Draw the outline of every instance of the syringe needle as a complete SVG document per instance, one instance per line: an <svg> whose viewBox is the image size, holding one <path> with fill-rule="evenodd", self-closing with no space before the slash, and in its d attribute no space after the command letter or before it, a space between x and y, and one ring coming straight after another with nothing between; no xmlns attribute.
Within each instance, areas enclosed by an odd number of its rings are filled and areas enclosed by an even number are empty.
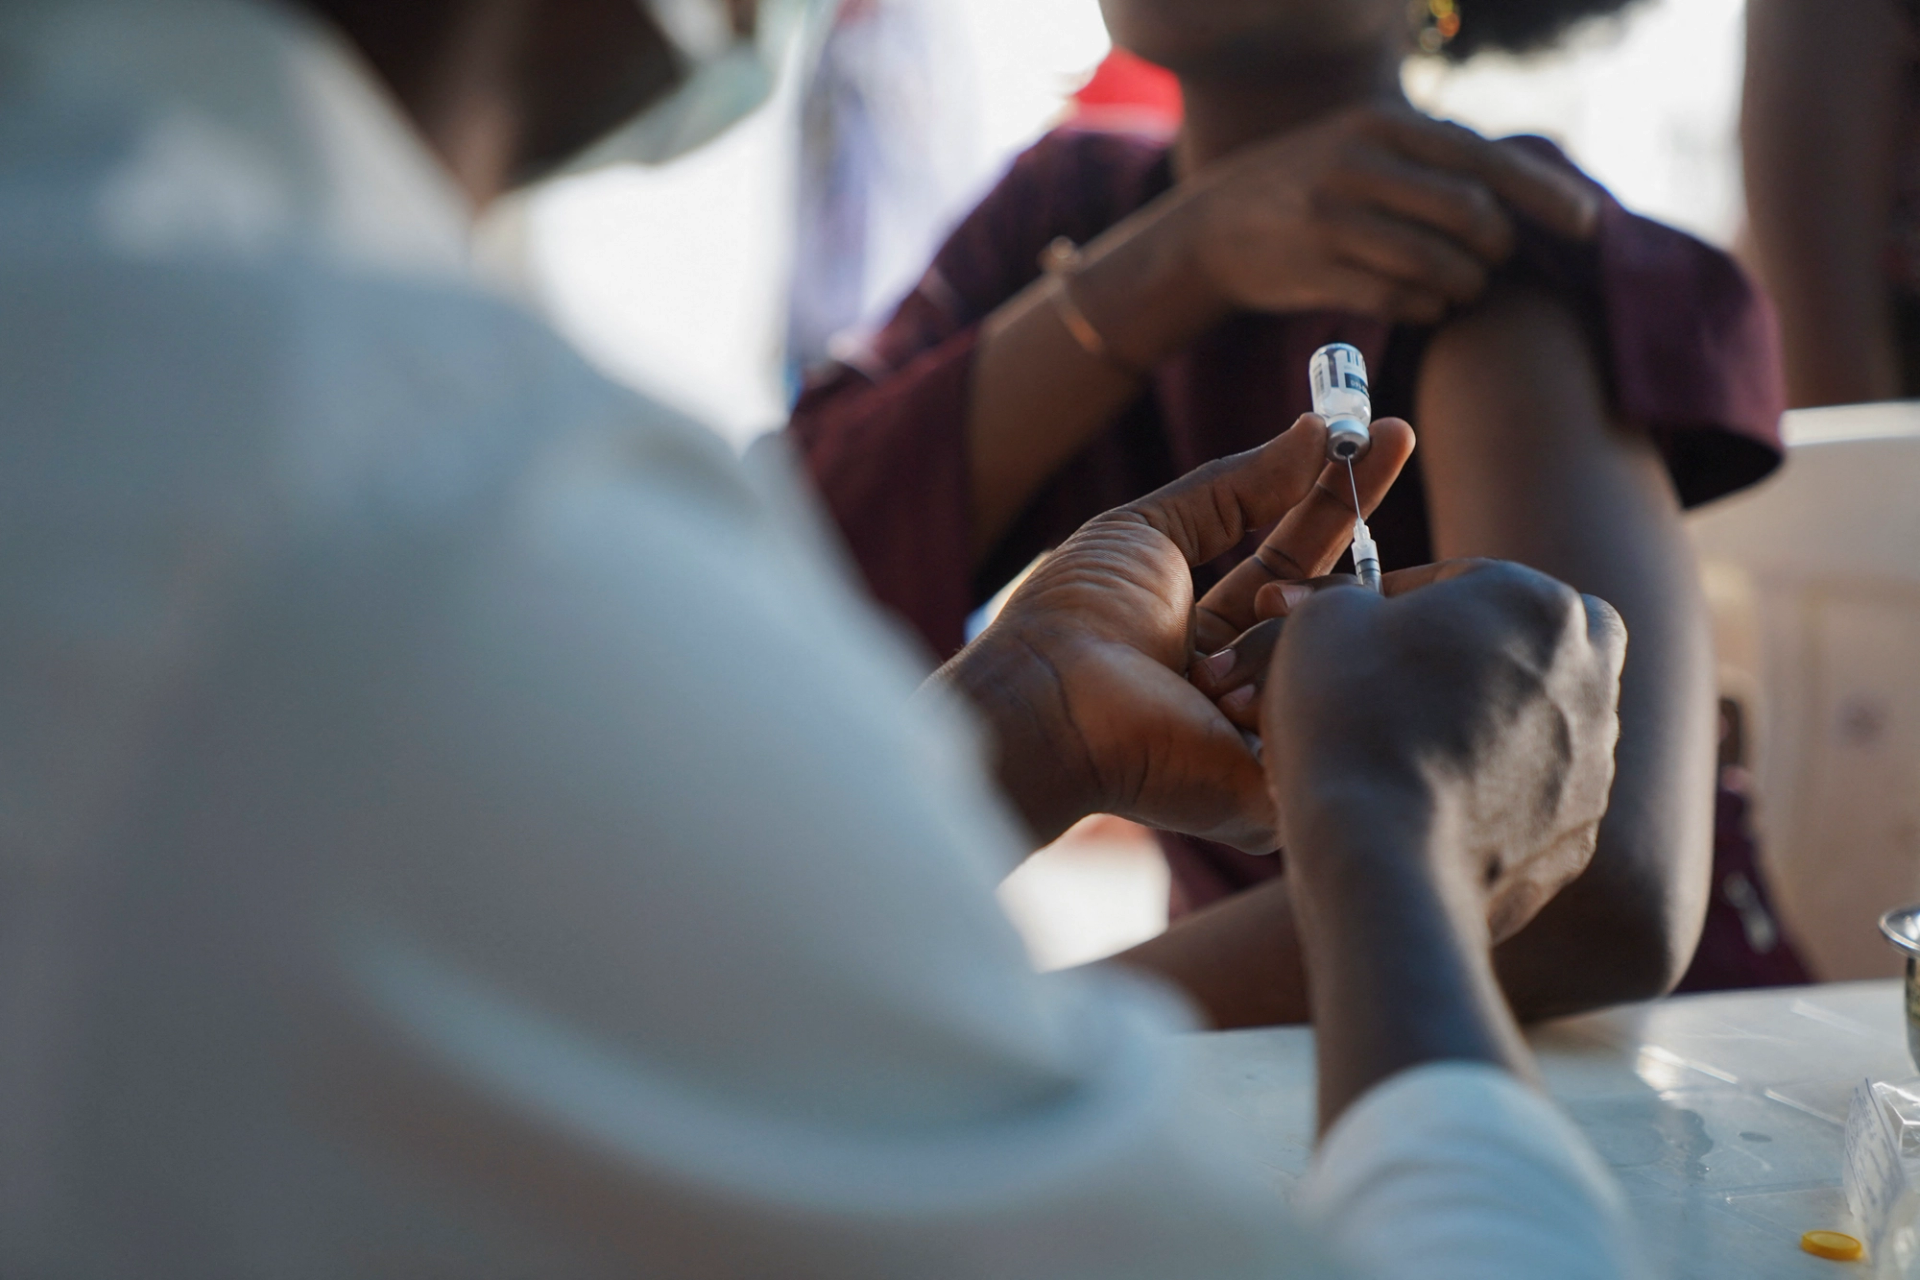
<svg viewBox="0 0 1920 1280"><path fill-rule="evenodd" d="M1372 443L1369 428L1373 416L1364 358L1356 348L1344 343L1332 343L1317 350L1309 363L1309 381L1314 412L1326 420L1328 433L1326 449L1327 459L1347 462L1356 518L1352 546L1355 569L1363 584L1377 592L1381 581L1378 553L1366 525L1357 486L1355 461L1367 453Z"/></svg>

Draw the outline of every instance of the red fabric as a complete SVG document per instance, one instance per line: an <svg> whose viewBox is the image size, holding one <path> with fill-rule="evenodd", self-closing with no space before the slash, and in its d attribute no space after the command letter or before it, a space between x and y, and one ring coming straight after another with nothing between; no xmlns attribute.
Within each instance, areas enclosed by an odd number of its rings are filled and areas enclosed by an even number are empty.
<svg viewBox="0 0 1920 1280"><path fill-rule="evenodd" d="M1313 350L1330 341L1352 342L1368 359L1376 414L1411 417L1420 358L1431 332L1334 313L1235 316L1156 370L1145 393L1040 490L978 571L971 571L965 421L975 325L1039 275L1038 254L1058 235L1083 244L1169 188L1172 179L1165 146L1144 138L1068 128L1051 134L1015 162L1005 179L956 230L919 286L854 364L827 369L798 403L789 429L878 600L900 613L943 659L962 646L965 617L1028 563L1091 517L1150 491L1201 464L1261 444L1311 407L1304 371ZM1774 324L1767 304L1730 257L1680 232L1633 215L1608 198L1595 242L1577 246L1523 224L1520 251L1504 270L1554 289L1588 319L1618 414L1648 430L1662 448L1682 502L1693 506L1754 483L1780 462L1779 417L1784 405ZM1279 873L1279 858L1257 858L1184 837L1165 836L1177 910L1199 907ZM1418 454L1371 521L1392 570L1431 558ZM1543 139L1508 142L1568 162ZM1203 591L1223 565L1196 574Z"/></svg>
<svg viewBox="0 0 1920 1280"><path fill-rule="evenodd" d="M1807 984L1813 980L1774 912L1751 827L1749 801L1741 785L1722 781L1716 800L1712 886L1700 943L1690 967L1675 990L1689 992Z"/></svg>
<svg viewBox="0 0 1920 1280"><path fill-rule="evenodd" d="M1177 129L1184 116L1183 94L1177 78L1170 72L1116 46L1101 63L1088 83L1073 95L1070 119L1073 125L1086 129L1133 130L1169 136Z"/></svg>

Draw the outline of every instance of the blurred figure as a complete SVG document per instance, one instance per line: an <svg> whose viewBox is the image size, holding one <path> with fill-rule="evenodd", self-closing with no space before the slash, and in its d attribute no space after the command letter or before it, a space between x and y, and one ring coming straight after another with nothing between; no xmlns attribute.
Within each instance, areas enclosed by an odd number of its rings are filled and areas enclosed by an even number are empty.
<svg viewBox="0 0 1920 1280"><path fill-rule="evenodd" d="M802 95L797 190L798 209L786 355L794 376L838 354L835 340L859 341L859 328L911 281L977 190L980 143L975 127L977 90L954 9L940 0L841 0Z"/></svg>
<svg viewBox="0 0 1920 1280"><path fill-rule="evenodd" d="M1456 563L1300 602L1276 657L1265 764L1187 678L1193 566L1267 524L1272 556L1324 558L1342 533L1316 489L1327 428L1310 416L1256 448L1089 523L970 649L929 681L844 580L776 456L743 462L703 428L601 379L541 321L474 283L464 261L475 210L582 153L664 160L711 139L767 93L782 9L741 0L10 0L0 18L0 750L0 1275L71 1280L513 1277L1318 1280L1342 1275L1619 1280L1631 1271L1622 1200L1575 1129L1525 1085L1529 1055L1493 982L1491 950L1585 868L1608 797L1624 631L1610 608L1520 566ZM1298 1218L1283 1210L1233 1122L1188 1074L1175 988L1117 971L1039 978L993 899L995 879L1035 842L1102 810L1260 848L1276 840L1282 800L1320 1028L1321 1149ZM1205 608L1250 623L1258 601L1223 584ZM1402 442L1369 458L1368 484L1388 485L1407 442ZM1176 931L1204 951L1208 923Z"/></svg>
<svg viewBox="0 0 1920 1280"><path fill-rule="evenodd" d="M1749 0L1742 140L1753 259L1779 310L1789 401L1796 408L1920 397L1920 14L1909 0Z"/></svg>
<svg viewBox="0 0 1920 1280"><path fill-rule="evenodd" d="M1066 127L1037 143L959 228L885 328L841 366L822 371L789 428L875 593L943 656L960 647L968 614L1087 517L1202 463L1247 447L1308 406L1308 356L1332 340L1360 347L1372 372L1374 409L1419 423L1423 445L1392 492L1360 492L1390 567L1468 553L1529 562L1618 604L1635 635L1625 681L1620 777L1593 871L1501 956L1506 989L1526 1014L1543 1015L1667 990L1691 960L1706 899L1714 817L1714 694L1705 614L1680 512L1761 478L1779 462L1776 340L1765 304L1726 254L1626 211L1539 138L1494 143L1412 112L1400 90L1403 61L1426 48L1454 57L1547 47L1580 19L1621 9L1619 0L1406 5L1402 0L1106 0L1116 45L1177 75L1185 118L1175 139ZM1284 896L1280 861L1169 835L1175 914L1215 905L1253 887ZM1304 1017L1304 1000L1243 1004L1236 974L1284 969L1302 978L1286 940L1250 931L1244 954L1222 959L1212 1016L1225 1023ZM1235 697L1247 729L1256 662L1227 658L1209 693ZM1292 578L1326 572L1332 561L1254 568ZM1235 635L1201 619L1205 644L1223 650ZM1209 583L1252 550L1251 540L1202 576Z"/></svg>

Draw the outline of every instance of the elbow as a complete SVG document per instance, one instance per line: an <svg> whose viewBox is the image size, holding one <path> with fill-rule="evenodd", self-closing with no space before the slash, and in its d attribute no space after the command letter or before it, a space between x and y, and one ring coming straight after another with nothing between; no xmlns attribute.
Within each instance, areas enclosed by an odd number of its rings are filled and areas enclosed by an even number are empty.
<svg viewBox="0 0 1920 1280"><path fill-rule="evenodd" d="M1604 957L1596 967L1600 975L1589 1007L1648 1001L1666 996L1677 987L1692 962L1704 917L1704 894L1668 894L1644 896L1640 901L1622 904L1619 927L1606 942Z"/></svg>
<svg viewBox="0 0 1920 1280"><path fill-rule="evenodd" d="M1546 909L1529 928L1500 948L1497 967L1518 1016L1529 1021L1572 1015L1610 1006L1654 1000L1672 992L1687 971L1700 936L1710 878L1711 841L1704 838L1683 848L1642 849L1646 857L1628 860L1605 848L1585 876Z"/></svg>

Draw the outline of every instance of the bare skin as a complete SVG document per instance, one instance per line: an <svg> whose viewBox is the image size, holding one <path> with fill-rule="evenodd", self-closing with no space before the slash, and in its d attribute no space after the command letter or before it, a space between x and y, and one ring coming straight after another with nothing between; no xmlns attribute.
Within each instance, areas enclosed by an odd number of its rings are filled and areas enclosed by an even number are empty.
<svg viewBox="0 0 1920 1280"><path fill-rule="evenodd" d="M1403 6L1385 1L1106 0L1116 39L1180 74L1189 114L1176 148L1178 187L1090 244L1068 288L1117 359L1087 355L1061 320L1045 279L1002 306L983 327L968 432L973 452L976 554L986 554L1035 490L1139 393L1137 376L1235 310L1285 311L1330 307L1391 320L1441 324L1419 379L1419 425L1436 555L1513 558L1617 603L1635 636L1625 679L1621 773L1593 872L1537 930L1501 949L1501 974L1522 1016L1537 1017L1662 993L1680 978L1699 932L1711 846L1712 690L1705 619L1674 492L1645 432L1611 418L1593 353L1576 319L1550 298L1486 296L1489 273L1512 252L1514 208L1576 239L1592 233L1593 195L1466 132L1419 119L1401 97L1396 70L1408 46ZM1181 982L1218 1026L1249 1025L1304 1017L1308 998L1282 888L1184 920L1125 958ZM1251 691L1210 685L1197 667L1201 687L1238 699L1238 720L1254 715ZM1230 636L1213 629L1201 641L1225 646ZM1278 987L1248 974L1287 974Z"/></svg>
<svg viewBox="0 0 1920 1280"><path fill-rule="evenodd" d="M1407 50L1404 6L1384 0L1330 7L1315 0L1252 7L1221 0L1164 13L1164 0L1110 0L1105 11L1121 42L1180 71L1188 116L1176 144L1178 187L1084 247L1083 263L1066 287L1115 358L1090 356L1067 328L1043 278L998 309L983 326L973 380L968 432L973 475L975 555L984 558L1036 490L1140 392L1139 371L1188 346L1236 309L1278 312L1331 308L1397 321L1430 323L1481 294L1489 271L1512 253L1514 208L1573 238L1589 235L1598 208L1591 192L1553 168L1411 111L1399 87L1398 67ZM1250 37L1277 25L1272 63L1239 75ZM1211 43L1187 31L1215 12L1238 7L1255 16L1222 17Z"/></svg>
<svg viewBox="0 0 1920 1280"><path fill-rule="evenodd" d="M1266 448L1225 460L1082 528L1012 597L996 623L933 678L983 707L995 732L1010 795L1040 839L1091 812L1121 812L1160 822L1191 819L1194 800L1248 844L1283 837L1294 861L1288 884L1255 891L1178 927L1190 961L1237 966L1236 930L1266 940L1283 917L1294 954L1243 973L1268 1001L1309 997L1315 1009L1323 1126L1389 1075L1432 1061L1482 1061L1528 1076L1531 1063L1497 979L1491 944L1517 934L1589 865L1611 780L1623 628L1610 608L1522 567L1460 560L1390 577L1390 601L1348 588L1304 601L1287 624L1264 695L1269 732L1264 762L1257 762L1226 715L1183 677L1198 621L1189 570L1235 543L1245 530L1280 518L1306 556L1325 424L1309 416Z"/></svg>
<svg viewBox="0 0 1920 1280"><path fill-rule="evenodd" d="M1350 587L1319 594L1301 606L1278 650L1264 718L1277 726L1266 759L1290 851L1293 904L1318 1019L1319 1108L1323 1132L1356 1099L1394 1073L1436 1060L1480 1060L1529 1076L1531 1063L1502 992L1489 945L1509 937L1579 884L1593 851L1612 776L1616 694L1626 638L1618 617L1607 605L1509 563L1465 570L1439 566L1434 587L1403 581L1390 599Z"/></svg>
<svg viewBox="0 0 1920 1280"><path fill-rule="evenodd" d="M1423 442L1436 542L1445 557L1508 553L1614 602L1634 630L1621 692L1622 732L1613 798L1592 868L1528 929L1501 945L1497 954L1502 982L1522 1017L1544 1017L1607 1002L1625 986L1653 994L1671 984L1688 961L1704 909L1711 836L1715 720L1704 608L1665 471L1650 441L1599 411L1598 371L1578 325L1558 302L1537 294L1502 291L1444 330L1431 347L1421 385L1421 417L1432 424ZM1252 1025L1304 1015L1304 995L1246 982L1235 963L1199 962L1193 951L1233 958L1219 931L1230 930L1251 958L1295 972L1299 962L1279 954L1289 944L1261 931L1263 914L1243 908L1207 926L1213 936L1189 942L1177 928L1130 954L1136 962L1179 974L1219 1025ZM1264 678L1263 649L1256 640L1215 680L1204 665L1195 670L1199 685L1221 699ZM1285 596L1270 589L1255 611L1284 615ZM1481 485L1497 486L1500 502L1472 502ZM1235 716L1246 728L1261 728L1249 711Z"/></svg>
<svg viewBox="0 0 1920 1280"><path fill-rule="evenodd" d="M1195 126L1182 141L1182 169L1218 175L1182 185L1208 199L1177 200L1142 219L1153 227L1204 227L1206 242L1235 244L1232 296L1194 287L1193 231L1115 234L1075 286L1096 323L1124 314L1187 328L1155 340L1177 346L1233 306L1323 305L1368 288L1378 314L1417 316L1474 294L1510 242L1509 201L1579 235L1594 214L1589 199L1554 175L1532 171L1458 133L1408 118L1381 70L1399 51L1383 0L1354 5L1298 2L1291 41L1317 58L1315 76L1290 90L1260 89L1275 78L1187 75ZM1436 504L1436 543L1441 553L1526 556L1584 589L1611 591L1641 635L1630 660L1619 821L1604 831L1591 890L1574 896L1551 946L1517 938L1512 953L1551 956L1542 973L1585 975L1563 989L1529 990L1530 964L1502 963L1524 1014L1654 994L1677 976L1697 924L1705 787L1690 758L1697 716L1691 698L1667 699L1698 639L1659 622L1698 616L1688 583L1674 580L1684 558L1672 520L1602 519L1533 539L1521 525L1481 528L1471 515L1512 492L1538 493L1537 509L1593 511L1565 487L1596 486L1609 469L1549 469L1530 476L1480 465L1493 424L1478 407L1422 396L1429 475L1447 476L1447 499ZM501 0L400 9L364 0L321 0L316 4L359 45L477 206L637 109L671 84L664 42L630 0ZM1132 958L1181 982L1219 1025L1300 1018L1308 1000L1284 890L1186 921ZM1062 458L1134 391L1126 376L1082 353L1049 307L1015 300L996 320L981 378L1004 356L1032 375L1024 394L1015 382L976 390L1000 398L1007 435L1036 440L1035 418L1053 422L1050 449ZM1214 164L1250 138L1277 133L1342 85L1375 108L1328 121L1317 134L1274 142L1272 155ZM1591 384L1584 418L1577 403L1530 403L1524 422L1604 422ZM1341 547L1343 531L1300 555L1299 576L1320 572ZM1358 203L1381 212L1371 235L1350 239L1341 213ZM1591 439L1626 460L1646 447L1623 426ZM1203 615L1194 642L1205 651L1226 644L1237 628ZM1616 584L1602 569L1649 560L1668 566L1643 580ZM1223 615L1251 624L1250 592L1273 574L1259 569ZM1159 0L1112 0L1111 17L1139 22ZM1143 361L1153 349L1146 337L1115 327L1121 349ZM1491 334L1486 355L1464 349L1469 370L1512 350ZM1173 823L1235 837L1232 817ZM1671 512L1672 496L1651 492L1626 509ZM1128 290L1170 280L1166 296L1127 304ZM1658 530L1653 542L1622 560L1622 538L1642 538L1643 526ZM1170 56L1208 65L1207 49L1195 46ZM1165 32L1190 33L1185 21L1161 23ZM1050 464L1028 458L1029 472L1043 477ZM1013 787L1032 772L1002 769ZM1636 483L1657 484L1643 462ZM1305 37L1332 30L1324 47Z"/></svg>
<svg viewBox="0 0 1920 1280"><path fill-rule="evenodd" d="M1102 812L1200 834L1250 850L1271 849L1280 837L1263 770L1232 721L1187 679L1197 638L1213 629L1232 634L1252 622L1257 589L1280 573L1306 577L1327 569L1346 545L1351 498L1330 485L1335 476L1324 460L1326 424L1308 414L1264 448L1215 462L1149 497L1088 523L1015 592L995 626L945 666L932 682L954 688L984 712L995 732L1001 788L1025 818L1036 844L1048 842L1089 813ZM1413 450L1408 425L1387 418L1376 425L1376 445L1358 472L1363 503L1378 503ZM1254 527L1278 522L1248 566L1197 602L1192 596L1191 567L1222 554Z"/></svg>
<svg viewBox="0 0 1920 1280"><path fill-rule="evenodd" d="M1741 133L1754 263L1779 308L1790 405L1804 407L1897 399L1906 393L1881 255L1888 238L1902 101L1920 56L1912 26L1889 0L1751 0L1747 17L1747 62Z"/></svg>

